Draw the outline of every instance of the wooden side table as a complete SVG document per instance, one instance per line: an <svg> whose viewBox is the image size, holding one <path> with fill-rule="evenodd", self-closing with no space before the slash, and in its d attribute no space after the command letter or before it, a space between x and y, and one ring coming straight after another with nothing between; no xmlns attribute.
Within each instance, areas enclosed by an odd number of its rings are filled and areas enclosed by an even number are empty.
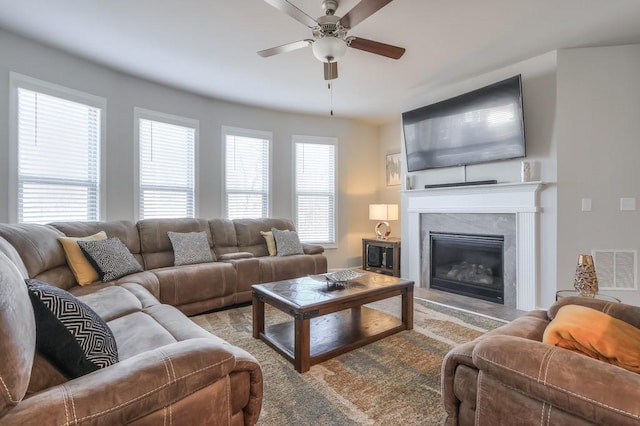
<svg viewBox="0 0 640 426"><path fill-rule="evenodd" d="M362 241L362 269L368 271L399 277L400 277L400 260L401 240L397 238L392 238L385 240L363 238Z"/></svg>

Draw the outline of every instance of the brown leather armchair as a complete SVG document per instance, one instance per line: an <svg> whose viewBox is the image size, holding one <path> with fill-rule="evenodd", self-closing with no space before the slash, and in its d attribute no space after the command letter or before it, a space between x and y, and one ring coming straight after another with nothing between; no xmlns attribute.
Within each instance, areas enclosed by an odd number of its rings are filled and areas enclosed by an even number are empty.
<svg viewBox="0 0 640 426"><path fill-rule="evenodd" d="M567 304L579 304L599 310L640 328L640 307L569 296L560 300L547 311L536 311L528 313L506 325L487 333L475 340L452 349L444 358L442 372L442 393L447 416L446 425L592 425L640 425L640 375L575 352L542 343L543 331L561 307Z"/></svg>

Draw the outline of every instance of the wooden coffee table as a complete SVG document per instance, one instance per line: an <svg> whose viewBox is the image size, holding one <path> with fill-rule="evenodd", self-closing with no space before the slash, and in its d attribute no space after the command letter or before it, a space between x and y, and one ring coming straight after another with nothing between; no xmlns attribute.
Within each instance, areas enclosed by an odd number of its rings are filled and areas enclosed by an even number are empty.
<svg viewBox="0 0 640 426"><path fill-rule="evenodd" d="M332 287L311 277L306 277L252 286L253 318L253 337L262 340L295 365L296 370L301 373L308 371L311 366L403 330L413 329L413 282L395 277L369 272L363 276L354 280L345 289ZM400 295L402 296L401 319L362 305ZM271 325L265 329L265 302L292 317L292 321Z"/></svg>

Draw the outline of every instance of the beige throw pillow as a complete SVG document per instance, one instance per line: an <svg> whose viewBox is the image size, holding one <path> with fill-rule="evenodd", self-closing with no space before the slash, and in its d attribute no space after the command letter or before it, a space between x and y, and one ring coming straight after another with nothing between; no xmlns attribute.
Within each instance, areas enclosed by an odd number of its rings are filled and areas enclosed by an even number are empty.
<svg viewBox="0 0 640 426"><path fill-rule="evenodd" d="M276 247L275 240L271 231L263 232L265 231L260 231L261 234L264 238L266 242L269 254L269 256L276 256L277 252Z"/></svg>
<svg viewBox="0 0 640 426"><path fill-rule="evenodd" d="M61 244L64 250L67 262L79 285L83 286L99 280L99 276L97 272L84 255L77 242L78 240L87 241L107 240L107 236L104 230L93 235L78 238L74 237L58 237L58 240Z"/></svg>

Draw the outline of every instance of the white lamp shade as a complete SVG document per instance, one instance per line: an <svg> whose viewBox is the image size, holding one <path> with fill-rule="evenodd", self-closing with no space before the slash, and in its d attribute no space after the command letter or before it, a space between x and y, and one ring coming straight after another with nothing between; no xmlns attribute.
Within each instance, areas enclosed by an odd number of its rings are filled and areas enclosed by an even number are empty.
<svg viewBox="0 0 640 426"><path fill-rule="evenodd" d="M347 45L343 40L333 36L325 36L314 41L312 45L312 51L316 58L322 62L334 62L346 54Z"/></svg>
<svg viewBox="0 0 640 426"><path fill-rule="evenodd" d="M398 220L398 204L370 204L369 207L369 220L379 220L383 221L392 220Z"/></svg>

